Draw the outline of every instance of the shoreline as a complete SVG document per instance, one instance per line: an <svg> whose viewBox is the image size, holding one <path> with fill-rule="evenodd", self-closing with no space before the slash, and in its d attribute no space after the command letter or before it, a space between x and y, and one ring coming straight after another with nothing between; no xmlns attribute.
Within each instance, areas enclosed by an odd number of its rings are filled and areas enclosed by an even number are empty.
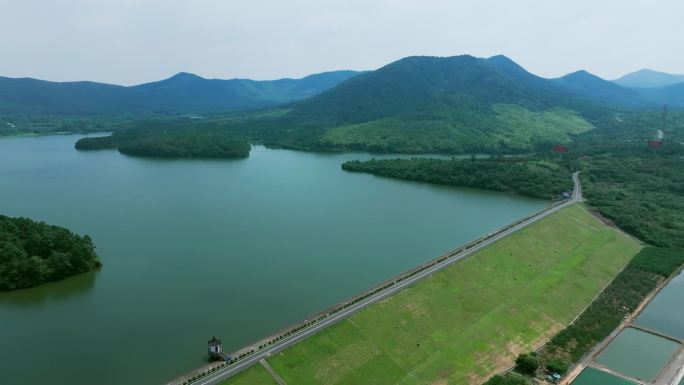
<svg viewBox="0 0 684 385"><path fill-rule="evenodd" d="M13 138L34 137L46 136L61 135L68 135L79 134L78 132L68 131L56 131L52 132L33 132L19 133L6 135L0 134L0 138Z"/></svg>

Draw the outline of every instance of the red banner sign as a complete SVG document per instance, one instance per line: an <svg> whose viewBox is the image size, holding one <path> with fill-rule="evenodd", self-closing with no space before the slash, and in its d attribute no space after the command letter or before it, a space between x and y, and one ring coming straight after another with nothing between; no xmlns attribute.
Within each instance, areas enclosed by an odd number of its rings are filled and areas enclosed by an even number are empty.
<svg viewBox="0 0 684 385"><path fill-rule="evenodd" d="M568 147L561 145L556 145L558 146L554 146L553 151L557 153L564 153L568 152Z"/></svg>

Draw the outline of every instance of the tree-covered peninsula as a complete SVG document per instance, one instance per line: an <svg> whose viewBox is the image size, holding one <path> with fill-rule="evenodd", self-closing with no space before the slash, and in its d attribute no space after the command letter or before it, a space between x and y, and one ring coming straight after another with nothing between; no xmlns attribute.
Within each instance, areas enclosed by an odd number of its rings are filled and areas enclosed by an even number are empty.
<svg viewBox="0 0 684 385"><path fill-rule="evenodd" d="M432 183L518 193L518 194L537 198L551 199L559 197L563 191L572 191L573 185L570 171L551 161L508 158L492 159L473 159L469 160L413 158L412 159L373 160L364 162L358 161L345 162L342 166L344 170L356 172L365 172L388 177Z"/></svg>
<svg viewBox="0 0 684 385"><path fill-rule="evenodd" d="M119 132L110 136L86 138L81 139L75 144L76 149L83 150L117 149L124 154L138 156L168 158L245 158L249 156L251 146L246 140L220 131L204 132L186 132L180 131L162 132L154 131L143 133L135 131L133 132Z"/></svg>
<svg viewBox="0 0 684 385"><path fill-rule="evenodd" d="M31 220L26 218L14 218L0 215L0 291L4 291L32 287L48 282L60 280L69 276L93 270L102 266L95 251L95 247L90 237L77 235L65 228Z"/></svg>

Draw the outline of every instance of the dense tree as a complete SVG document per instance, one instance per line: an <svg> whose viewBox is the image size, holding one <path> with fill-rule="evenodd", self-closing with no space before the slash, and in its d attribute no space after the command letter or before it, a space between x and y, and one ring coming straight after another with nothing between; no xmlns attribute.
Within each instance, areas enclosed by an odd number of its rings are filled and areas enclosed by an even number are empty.
<svg viewBox="0 0 684 385"><path fill-rule="evenodd" d="M10 290L35 286L50 281L54 281L73 275L99 268L101 264L95 252L95 247L90 237L77 235L64 228L30 220L26 218L13 218L0 215L0 291Z"/></svg>
<svg viewBox="0 0 684 385"><path fill-rule="evenodd" d="M536 372L540 365L539 360L535 354L522 353L518 356L515 361L516 365L516 370L521 373L532 375Z"/></svg>
<svg viewBox="0 0 684 385"><path fill-rule="evenodd" d="M494 376L487 381L484 385L531 385L531 381L515 373L509 373L507 374Z"/></svg>
<svg viewBox="0 0 684 385"><path fill-rule="evenodd" d="M563 191L572 191L572 180L570 171L554 162L538 159L519 159L513 158L454 160L424 159L373 160L364 162L356 161L346 162L341 166L346 171L365 172L388 177L433 183L513 192L527 196L550 199L559 197Z"/></svg>
<svg viewBox="0 0 684 385"><path fill-rule="evenodd" d="M234 135L219 131L205 131L191 132L172 127L167 130L152 129L144 130L139 129L120 132L110 136L86 138L80 139L75 146L78 150L94 150L118 148L121 153L137 156L172 158L248 158L251 147L247 141Z"/></svg>
<svg viewBox="0 0 684 385"><path fill-rule="evenodd" d="M569 364L565 361L560 359L552 359L546 364L546 368L549 372L553 373L557 373L561 375L565 374L569 368Z"/></svg>

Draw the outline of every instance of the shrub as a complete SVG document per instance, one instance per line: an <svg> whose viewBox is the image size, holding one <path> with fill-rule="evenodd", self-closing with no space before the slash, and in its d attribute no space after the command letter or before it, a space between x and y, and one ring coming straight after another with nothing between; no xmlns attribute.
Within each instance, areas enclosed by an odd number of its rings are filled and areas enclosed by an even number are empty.
<svg viewBox="0 0 684 385"><path fill-rule="evenodd" d="M519 375L515 373L511 373L503 375L497 375L489 379L484 385L529 385L530 381Z"/></svg>
<svg viewBox="0 0 684 385"><path fill-rule="evenodd" d="M553 359L547 363L546 368L549 371L555 373L561 374L561 375L566 373L569 367L569 364L565 361L558 359Z"/></svg>
<svg viewBox="0 0 684 385"><path fill-rule="evenodd" d="M530 354L520 354L516 360L516 370L522 373L533 375L539 367L539 361L536 355Z"/></svg>

